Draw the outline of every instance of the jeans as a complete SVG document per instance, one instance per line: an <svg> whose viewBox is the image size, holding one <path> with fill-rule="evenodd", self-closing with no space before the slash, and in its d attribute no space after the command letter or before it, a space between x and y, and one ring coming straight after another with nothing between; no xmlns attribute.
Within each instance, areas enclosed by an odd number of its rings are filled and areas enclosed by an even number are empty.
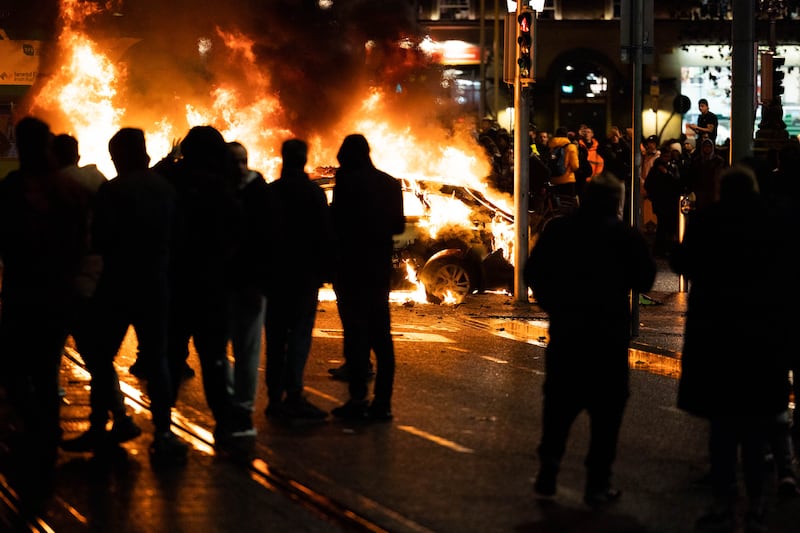
<svg viewBox="0 0 800 533"><path fill-rule="evenodd" d="M91 374L90 421L93 427L104 427L110 412L117 418L126 413L114 360L131 324L136 332L140 357L147 376L147 392L150 399L150 408L156 433L169 431L171 420L171 411L174 401L174 388L167 359L167 336L168 292L165 280L155 280L132 287L127 277L110 282L101 279L91 305L90 315L93 319L93 328L75 339Z"/></svg>
<svg viewBox="0 0 800 533"><path fill-rule="evenodd" d="M177 391L182 380L181 371L184 365L190 339L192 339L201 365L202 382L207 403L218 426L229 424L233 408L232 397L229 387L230 368L227 356L228 333L227 326L227 294L218 286L193 287L184 285L172 288L173 302L169 332L168 355L174 390Z"/></svg>
<svg viewBox="0 0 800 533"><path fill-rule="evenodd" d="M234 364L230 384L232 392L234 405L249 413L253 413L257 389L259 364L261 360L262 338L266 312L266 300L258 287L244 287L231 290L228 298L229 308L229 334L233 350Z"/></svg>
<svg viewBox="0 0 800 533"><path fill-rule="evenodd" d="M265 328L267 349L266 358L266 378L267 390L270 403L280 403L285 397L296 399L302 395L305 367L310 350L318 302L318 286L307 286L305 287L294 287L291 293L283 291L268 294L267 299Z"/></svg>
<svg viewBox="0 0 800 533"><path fill-rule="evenodd" d="M391 323L388 286L360 286L354 280L337 284L336 290L339 311L344 331L344 353L349 375L349 394L351 400L359 402L367 399L370 353L374 350L376 361L376 372L373 403L383 408L390 408L391 404L395 371L395 356L393 342L391 336Z"/></svg>

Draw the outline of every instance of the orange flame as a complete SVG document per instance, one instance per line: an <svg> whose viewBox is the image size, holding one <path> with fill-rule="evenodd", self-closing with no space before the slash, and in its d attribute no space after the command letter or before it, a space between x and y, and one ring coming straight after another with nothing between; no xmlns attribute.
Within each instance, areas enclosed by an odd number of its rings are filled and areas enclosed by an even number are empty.
<svg viewBox="0 0 800 533"><path fill-rule="evenodd" d="M95 41L82 29L86 18L105 7L98 3L79 0L61 0L61 28L56 41L57 65L36 89L31 111L48 119L55 130L67 132L79 139L82 164L94 163L109 177L116 175L107 150L107 141L122 126L141 127L146 133L148 152L155 161L168 154L173 146L190 127L203 124L214 125L228 141L238 140L248 148L250 166L262 172L270 182L280 174L280 143L294 136L291 119L284 110L278 93L272 89L269 75L258 63L252 39L239 32L216 28L216 34L222 44L226 68L231 72L215 72L215 80L204 99L195 92L185 95L176 90L169 105L160 108L142 109L130 108L133 99L127 84L128 73L121 57L138 39L118 39L112 43ZM309 167L331 166L342 137L353 132L361 132L368 138L376 166L398 177L443 181L476 189L509 212L514 199L489 187L484 178L490 173L490 165L469 129L445 130L422 109L397 109L392 96L373 86L351 96L352 108L343 110L340 121L326 132L327 137L309 138ZM450 224L470 224L470 211L461 201L437 199L427 230L434 236L444 226ZM513 226L499 221L489 221L497 248L502 248L507 259L512 260ZM201 60L212 52L212 40L200 36L197 51Z"/></svg>

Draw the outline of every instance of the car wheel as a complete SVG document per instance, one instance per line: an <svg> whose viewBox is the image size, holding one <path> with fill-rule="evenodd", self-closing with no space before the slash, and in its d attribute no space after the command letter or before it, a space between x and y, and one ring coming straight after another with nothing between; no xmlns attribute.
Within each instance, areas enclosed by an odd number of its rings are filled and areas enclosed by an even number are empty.
<svg viewBox="0 0 800 533"><path fill-rule="evenodd" d="M427 266L424 282L427 300L431 303L439 304L444 303L461 303L470 292L472 287L472 277L467 267L460 261L450 258L433 263Z"/></svg>

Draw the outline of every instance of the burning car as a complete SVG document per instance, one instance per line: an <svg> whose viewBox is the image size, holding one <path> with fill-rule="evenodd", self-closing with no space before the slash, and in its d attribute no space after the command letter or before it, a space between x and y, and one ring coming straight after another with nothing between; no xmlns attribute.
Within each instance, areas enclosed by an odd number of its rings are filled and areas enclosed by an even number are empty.
<svg viewBox="0 0 800 533"><path fill-rule="evenodd" d="M463 185L455 185L431 180L401 179L407 227L403 233L394 236L394 274L392 290L412 291L422 288L427 302L453 304L460 303L471 293L489 290L513 290L514 267L509 261L509 245L513 240L513 216L505 209L488 199L482 192ZM312 178L325 190L330 202L335 181L334 168L320 168Z"/></svg>

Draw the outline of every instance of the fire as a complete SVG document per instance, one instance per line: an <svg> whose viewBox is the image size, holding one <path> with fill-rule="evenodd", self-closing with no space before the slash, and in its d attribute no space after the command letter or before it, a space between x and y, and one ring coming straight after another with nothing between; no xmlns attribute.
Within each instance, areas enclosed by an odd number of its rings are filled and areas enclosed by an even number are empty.
<svg viewBox="0 0 800 533"><path fill-rule="evenodd" d="M476 189L511 213L512 198L489 187L484 177L490 174L490 166L468 126L444 129L434 117L433 109L411 108L388 88L362 83L348 92L333 123L321 124L316 131L297 133L293 126L298 113L285 110L286 89L283 93L273 87L274 79L257 55L255 40L237 29L217 26L211 36L197 35L193 69L201 71L208 87L173 82L168 72L157 72L157 94L142 93L140 79L131 73L132 55L142 39L94 39L85 28L87 19L105 7L100 3L80 0L60 0L60 26L51 67L33 87L29 112L47 120L56 132L68 132L80 140L81 164L95 163L108 178L116 175L107 150L107 141L123 125L144 129L153 163L168 154L192 125L210 124L218 129L227 141L240 140L248 149L250 166L262 172L268 180L276 179L280 170L280 144L286 139L301 135L310 145L309 168L335 165L335 154L345 134L363 132L371 144L375 165L397 177L443 181ZM433 236L445 225L470 223L469 207L458 201L439 200L427 229ZM497 221L492 223L496 246L510 259L514 226ZM310 98L304 111L313 113L317 102ZM424 288L411 298L424 300Z"/></svg>

